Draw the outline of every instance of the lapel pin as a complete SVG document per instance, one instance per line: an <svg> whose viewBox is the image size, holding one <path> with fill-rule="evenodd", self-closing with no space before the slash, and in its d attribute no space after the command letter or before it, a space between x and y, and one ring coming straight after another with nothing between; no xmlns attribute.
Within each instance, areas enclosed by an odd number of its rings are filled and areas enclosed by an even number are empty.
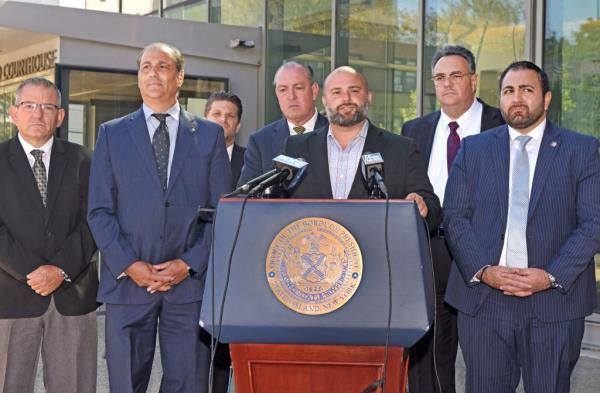
<svg viewBox="0 0 600 393"><path fill-rule="evenodd" d="M552 147L556 147L557 146L557 142L556 141L552 141L550 145Z"/></svg>
<svg viewBox="0 0 600 393"><path fill-rule="evenodd" d="M197 130L196 124L193 124L190 131L191 133L195 133Z"/></svg>

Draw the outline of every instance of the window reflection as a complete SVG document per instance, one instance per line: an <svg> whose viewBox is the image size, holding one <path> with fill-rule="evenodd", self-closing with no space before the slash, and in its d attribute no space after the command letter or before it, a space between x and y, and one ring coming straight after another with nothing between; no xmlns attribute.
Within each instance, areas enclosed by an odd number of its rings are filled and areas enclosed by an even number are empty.
<svg viewBox="0 0 600 393"><path fill-rule="evenodd" d="M511 62L524 59L525 37L525 19L527 0L432 0L426 2L424 83L423 106L425 114L435 110L437 105L433 83L430 81L431 73L429 62L436 50L445 45L461 45L468 48L474 53L480 78L478 96L489 104L498 106L498 78L503 69Z"/></svg>

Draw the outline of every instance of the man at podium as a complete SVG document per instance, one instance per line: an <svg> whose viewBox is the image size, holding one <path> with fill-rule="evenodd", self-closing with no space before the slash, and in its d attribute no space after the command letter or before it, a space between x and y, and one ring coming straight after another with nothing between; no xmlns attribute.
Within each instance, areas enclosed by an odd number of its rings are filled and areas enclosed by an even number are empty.
<svg viewBox="0 0 600 393"><path fill-rule="evenodd" d="M302 180L291 192L292 198L316 198L355 199L368 197L367 184L359 167L363 155L369 153L379 153L385 163L385 184L390 198L402 198L415 201L422 217L426 219L430 229L436 228L441 220L442 214L439 200L435 194L415 143L409 139L379 128L372 124L367 117L372 95L368 88L368 83L363 75L351 67L343 66L336 69L325 79L322 99L331 125L316 130L312 133L292 136L288 138L283 148L283 154L292 157L302 157L310 164Z"/></svg>

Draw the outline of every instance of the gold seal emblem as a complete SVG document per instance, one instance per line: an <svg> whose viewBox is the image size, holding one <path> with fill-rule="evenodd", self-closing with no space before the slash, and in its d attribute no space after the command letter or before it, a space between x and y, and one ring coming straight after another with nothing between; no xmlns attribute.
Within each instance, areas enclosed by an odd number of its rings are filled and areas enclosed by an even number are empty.
<svg viewBox="0 0 600 393"><path fill-rule="evenodd" d="M357 242L350 232L335 221L319 217L310 217L295 221L287 225L276 235L269 248L266 263L266 272L269 285L275 296L287 307L301 314L314 315L326 314L343 306L356 292L362 276L362 255Z"/></svg>

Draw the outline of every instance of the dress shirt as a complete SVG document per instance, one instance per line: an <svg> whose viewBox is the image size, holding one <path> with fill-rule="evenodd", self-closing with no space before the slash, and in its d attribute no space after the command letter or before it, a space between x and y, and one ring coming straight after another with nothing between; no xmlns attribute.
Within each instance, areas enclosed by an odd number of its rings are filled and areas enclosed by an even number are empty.
<svg viewBox="0 0 600 393"><path fill-rule="evenodd" d="M465 137L479 133L481 129L482 111L484 107L476 98L470 108L457 119L452 119L441 110L441 114L435 132L428 168L428 175L433 187L435 193L443 204L445 189L448 178L447 153L447 142L450 132L448 125L451 121L456 121L459 126L457 132L461 140Z"/></svg>
<svg viewBox="0 0 600 393"><path fill-rule="evenodd" d="M169 137L170 146L169 147L169 156L167 172L167 185L170 176L170 172L175 149L179 124L180 108L179 104L177 103L165 112L156 112L145 104L142 106L151 142L157 128L160 124L159 120L151 115L155 113L167 113L170 115L166 119Z"/></svg>
<svg viewBox="0 0 600 393"><path fill-rule="evenodd" d="M226 147L227 155L228 153L229 160L231 163L233 149L234 147L234 143L232 143L232 144Z"/></svg>
<svg viewBox="0 0 600 393"><path fill-rule="evenodd" d="M304 133L307 133L313 131L315 127L318 115L318 111L315 107L315 112L311 118L306 123L302 124L294 124L288 120L287 121L288 126L290 135L294 135L298 134L292 129L296 126L303 126L305 129Z"/></svg>
<svg viewBox="0 0 600 393"><path fill-rule="evenodd" d="M546 124L546 119L531 131L527 135L533 138L526 144L526 150L528 154L529 164L529 196L531 196L531 191L535 170L538 155ZM508 126L510 141L510 158L509 179L508 202L508 206L510 206L511 200L513 167L514 157L514 151L517 147L516 138L522 134L509 126ZM507 222L504 237L504 242L499 263L500 266L507 266L506 259L509 222L508 223L509 217L507 214Z"/></svg>
<svg viewBox="0 0 600 393"><path fill-rule="evenodd" d="M369 125L369 120L365 121L362 129L358 135L343 149L335 138L330 124L327 136L327 142L328 162L332 194L334 199L347 199L354 181L362 152L364 147Z"/></svg>
<svg viewBox="0 0 600 393"><path fill-rule="evenodd" d="M46 169L46 180L48 180L48 176L49 172L51 151L52 149L54 137L52 137L41 147L37 148L28 143L19 133L18 135L19 140L26 154L29 164L32 169L35 162L35 159L31 153L32 150L41 150L45 153L42 156L42 160Z"/></svg>

